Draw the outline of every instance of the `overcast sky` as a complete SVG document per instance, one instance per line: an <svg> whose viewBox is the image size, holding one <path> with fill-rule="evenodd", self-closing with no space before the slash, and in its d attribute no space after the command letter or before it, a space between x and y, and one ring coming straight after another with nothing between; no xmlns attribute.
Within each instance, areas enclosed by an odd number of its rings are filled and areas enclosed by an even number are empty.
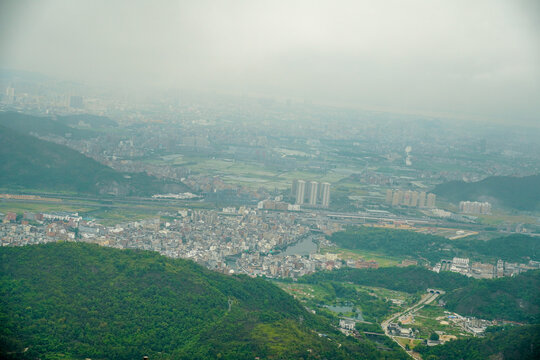
<svg viewBox="0 0 540 360"><path fill-rule="evenodd" d="M394 111L447 113L535 125L540 121L540 1L455 0L395 1L277 1L171 1L55 0L17 1L1 0L0 5L0 67L34 71L61 78L96 84L114 84L126 87L168 87L271 96Z"/></svg>

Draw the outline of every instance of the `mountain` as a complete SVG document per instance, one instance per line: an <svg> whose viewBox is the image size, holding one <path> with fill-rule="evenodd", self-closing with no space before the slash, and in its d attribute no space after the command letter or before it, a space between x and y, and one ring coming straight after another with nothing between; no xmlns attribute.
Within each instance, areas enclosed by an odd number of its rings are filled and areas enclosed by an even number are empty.
<svg viewBox="0 0 540 360"><path fill-rule="evenodd" d="M145 354L152 359L297 359L406 359L407 355L399 349L378 350L371 342L343 336L322 318L310 313L292 297L266 280L244 276L229 276L210 271L188 260L166 258L154 252L112 249L84 243L52 243L44 245L0 248L0 357L27 359L141 359Z"/></svg>
<svg viewBox="0 0 540 360"><path fill-rule="evenodd" d="M540 174L523 177L499 176L490 177L478 182L467 183L462 181L453 181L441 184L435 187L434 193L451 201L457 203L461 201L488 201L498 203L504 206L521 210L532 211L536 211L540 210Z"/></svg>
<svg viewBox="0 0 540 360"><path fill-rule="evenodd" d="M540 325L526 326L493 333L488 333L485 338L477 338L461 339L449 342L439 346L426 346L422 345L415 348L426 360L471 360L490 359L494 360L498 359L511 360L534 360L540 358Z"/></svg>
<svg viewBox="0 0 540 360"><path fill-rule="evenodd" d="M23 134L36 134L40 136L58 136L66 138L80 139L91 138L97 136L97 133L86 129L79 129L68 126L64 123L56 121L49 117L42 117L26 114L14 112L0 112L0 125L11 129Z"/></svg>
<svg viewBox="0 0 540 360"><path fill-rule="evenodd" d="M142 196L171 191L179 192L189 190L183 183L165 182L141 173L133 174L126 174L120 173L91 159L68 147L41 140L32 136L22 134L8 128L0 126L0 187L13 190L22 189L27 189L95 194L132 195Z"/></svg>

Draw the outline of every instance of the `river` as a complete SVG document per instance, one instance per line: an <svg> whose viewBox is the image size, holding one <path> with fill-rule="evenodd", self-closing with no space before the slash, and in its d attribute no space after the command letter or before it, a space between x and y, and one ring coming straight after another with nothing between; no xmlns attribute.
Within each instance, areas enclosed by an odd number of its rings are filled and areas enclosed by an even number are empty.
<svg viewBox="0 0 540 360"><path fill-rule="evenodd" d="M281 253L286 256L289 255L298 255L303 256L308 255L317 251L317 244L313 240L311 236L307 236L296 243L288 247Z"/></svg>

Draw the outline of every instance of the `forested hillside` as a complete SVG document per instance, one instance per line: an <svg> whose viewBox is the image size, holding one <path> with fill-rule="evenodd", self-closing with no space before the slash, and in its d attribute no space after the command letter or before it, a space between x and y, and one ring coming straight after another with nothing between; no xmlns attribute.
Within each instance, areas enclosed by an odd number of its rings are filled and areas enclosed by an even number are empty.
<svg viewBox="0 0 540 360"><path fill-rule="evenodd" d="M272 359L406 359L407 355L400 350L378 349L369 341L344 337L323 319L308 312L296 300L267 281L243 276L228 276L209 271L190 261L167 258L152 252L113 249L80 243L55 243L46 245L0 248L0 346L3 358L40 359L140 359L146 354L152 359L252 359L256 357Z"/></svg>
<svg viewBox="0 0 540 360"><path fill-rule="evenodd" d="M470 257L484 260L495 261L500 258L506 261L525 262L531 260L540 260L540 238L518 234L492 239L487 241L463 239L450 240L440 236L418 233L413 231L375 228L362 226L349 228L345 231L337 232L331 235L329 239L340 247L348 249L357 249L373 251L392 256L405 256L417 259L428 259L431 263L439 261L443 258L462 257Z"/></svg>
<svg viewBox="0 0 540 360"><path fill-rule="evenodd" d="M97 133L86 129L79 129L68 126L64 123L56 121L49 117L36 116L32 115L14 112L0 112L0 125L11 129L23 134L36 134L40 136L58 136L68 138L80 139L93 137L97 136Z"/></svg>
<svg viewBox="0 0 540 360"><path fill-rule="evenodd" d="M464 316L473 316L486 319L501 319L532 323L540 323L540 270L526 272L514 277L510 277L488 280L476 280L471 282L465 287L456 289L445 296L445 300L447 303L447 308Z"/></svg>
<svg viewBox="0 0 540 360"><path fill-rule="evenodd" d="M26 135L5 127L0 126L0 187L12 190L27 189L50 191L73 192L91 194L129 195L134 194L139 196L156 194L165 191L185 191L189 189L182 183L165 182L142 173L130 174L120 173L67 147L42 140L32 136Z"/></svg>
<svg viewBox="0 0 540 360"><path fill-rule="evenodd" d="M318 272L313 274L302 277L299 281L310 283L317 283L321 281L336 281L349 282L360 285L379 287L411 293L422 292L429 288L436 288L448 291L466 286L475 280L459 274L448 272L435 273L424 268L411 266L406 268L390 267L376 269L365 269L343 268L338 270Z"/></svg>
<svg viewBox="0 0 540 360"><path fill-rule="evenodd" d="M420 352L425 360L476 360L493 359L516 360L535 360L540 358L540 325L531 326L519 327L514 329L492 333L488 333L485 338L476 338L462 339L449 342L443 345L430 347L426 346L418 346L414 350Z"/></svg>
<svg viewBox="0 0 540 360"><path fill-rule="evenodd" d="M433 192L455 203L462 201L488 201L500 203L500 205L517 209L532 211L540 209L540 175L534 175L530 176L522 177L498 176L490 177L478 182L468 183L461 181L453 181L441 184L435 187Z"/></svg>

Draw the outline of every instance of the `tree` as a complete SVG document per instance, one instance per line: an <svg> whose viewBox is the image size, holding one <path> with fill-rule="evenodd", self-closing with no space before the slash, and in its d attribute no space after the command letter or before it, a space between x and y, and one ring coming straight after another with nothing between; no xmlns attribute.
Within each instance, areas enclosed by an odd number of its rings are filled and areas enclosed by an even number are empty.
<svg viewBox="0 0 540 360"><path fill-rule="evenodd" d="M435 332L433 332L430 336L430 338L429 339L433 341L438 341L439 339L439 335Z"/></svg>

